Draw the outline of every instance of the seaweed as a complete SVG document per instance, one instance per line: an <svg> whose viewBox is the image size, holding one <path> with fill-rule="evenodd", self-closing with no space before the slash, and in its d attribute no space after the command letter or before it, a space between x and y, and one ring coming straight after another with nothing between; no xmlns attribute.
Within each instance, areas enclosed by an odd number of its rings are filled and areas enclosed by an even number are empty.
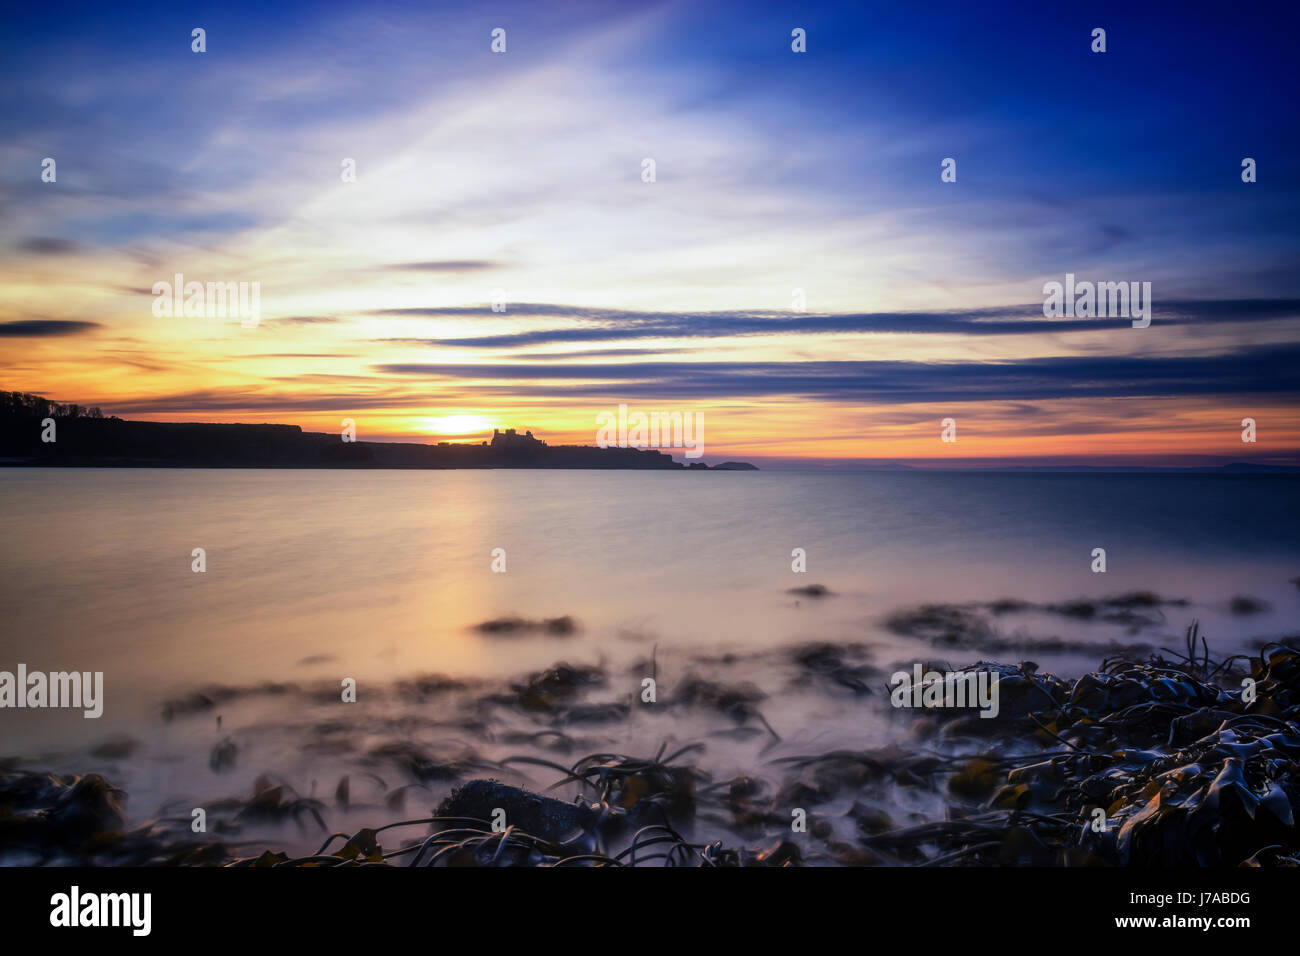
<svg viewBox="0 0 1300 956"><path fill-rule="evenodd" d="M1216 658L1194 621L1180 647L1104 659L1098 669L1068 681L1032 665L978 662L957 673L995 672L1001 703L993 720L959 707L899 711L913 742L770 757L739 776L714 781L699 765L704 742L663 743L647 758L600 750L571 761L547 758L535 748L570 754L582 744L557 726L623 718L625 709L584 700L585 693L606 683L603 669L558 664L485 699L526 719L552 724L500 735L504 743L529 743L534 752L488 761L466 748L439 751L403 739L368 747L361 762L394 765L411 780L392 789L382 776L364 770L342 777L333 791L333 808L343 812L402 810L409 799L439 785L452 785L444 800L424 816L334 833L325 822L333 809L269 774L258 778L251 796L206 802L214 838L195 838L182 811L129 830L123 791L100 775L67 776L19 770L14 760L0 765L0 848L9 862L149 865L304 866L796 866L820 864L918 866L1300 866L1300 645L1268 643L1255 654ZM779 652L802 678L850 688L877 679L862 645L815 642ZM738 724L766 723L756 707L766 696L756 685L723 683L687 674L668 697L670 704L712 710ZM313 841L290 853L274 847L260 830L287 825ZM418 700L460 688L433 677L406 687ZM542 789L497 779L527 771L552 777ZM119 740L101 750L109 756L131 749ZM313 831L326 834L315 853ZM1141 594L1124 599L1142 607Z"/></svg>
<svg viewBox="0 0 1300 956"><path fill-rule="evenodd" d="M560 617L544 619L539 621L529 620L517 617L505 617L482 622L475 626L474 630L482 634L499 637L516 636L534 633L541 633L551 636L570 636L579 629L572 616L565 615Z"/></svg>

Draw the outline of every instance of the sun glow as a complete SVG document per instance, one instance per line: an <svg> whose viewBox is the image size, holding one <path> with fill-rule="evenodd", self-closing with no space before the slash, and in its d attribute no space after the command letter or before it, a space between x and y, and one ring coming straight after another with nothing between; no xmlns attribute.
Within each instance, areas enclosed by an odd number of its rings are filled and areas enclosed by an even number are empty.
<svg viewBox="0 0 1300 956"><path fill-rule="evenodd" d="M425 428L432 434L443 436L477 436L496 427L496 423L488 416L473 414L458 414L423 419Z"/></svg>

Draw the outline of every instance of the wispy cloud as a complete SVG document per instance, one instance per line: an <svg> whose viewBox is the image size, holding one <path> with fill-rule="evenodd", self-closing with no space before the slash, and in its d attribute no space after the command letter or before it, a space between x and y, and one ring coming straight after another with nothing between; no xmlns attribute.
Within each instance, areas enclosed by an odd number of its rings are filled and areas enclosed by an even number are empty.
<svg viewBox="0 0 1300 956"><path fill-rule="evenodd" d="M449 261L436 261L401 263L389 265L384 268L390 271L464 273L499 268L499 264L483 260L453 260Z"/></svg>
<svg viewBox="0 0 1300 956"><path fill-rule="evenodd" d="M16 320L18 321L0 322L0 337L17 338L45 338L81 335L102 328L99 324L94 322L67 320Z"/></svg>
<svg viewBox="0 0 1300 956"><path fill-rule="evenodd" d="M22 252L45 256L66 255L77 251L81 248L80 244L72 240L62 238L33 236L22 239L18 243L18 247Z"/></svg>
<svg viewBox="0 0 1300 956"><path fill-rule="evenodd" d="M1112 397L1164 397L1190 395L1255 395L1294 396L1300 393L1300 345L1285 347L1248 347L1226 355L1167 358L1122 357L1104 358L1039 358L1010 363L860 361L744 364L697 362L624 363L615 365L461 364L396 363L378 366L375 370L386 374L483 381L488 388L527 383L529 394L575 394L689 399L776 396L835 399L875 403L954 403Z"/></svg>
<svg viewBox="0 0 1300 956"><path fill-rule="evenodd" d="M1300 132L1290 123L1290 37L1262 10L1111 15L1124 43L1090 60L1071 9L1027 4L1000 20L971 5L941 4L922 22L902 6L816 5L800 10L810 53L791 54L786 5L510 3L451 16L436 6L233 3L209 14L209 53L189 52L190 14L163 7L144 16L50 18L41 7L14 10L0 47L0 281L0 337L28 340L0 359L8 384L146 415L331 417L340 408L365 409L395 432L417 433L422 416L464 406L559 429L587 419L591 402L627 395L743 405L734 442L799 442L828 417L920 416L919 403L952 403L1005 424L1006 454L1020 453L1013 436L1048 436L1089 404L1080 434L1139 433L1152 401L1194 401L1207 420L1229 419L1232 402L1294 397L1300 318ZM1124 320L1043 318L1041 284L1070 272L1086 279L1153 283L1154 325L1138 333ZM156 318L150 310L152 284L181 272L192 281L259 281L263 319L256 330L218 319ZM1217 54L1187 65L1178 84L1151 81L1151 64L1181 58L1212 32ZM1270 427L1300 436L1300 416L1279 399ZM1242 184L1237 166L1246 154L1260 159L1259 182ZM508 26L509 53L489 52L489 29ZM957 158L958 182L939 181L942 158ZM57 183L40 181L43 158L58 159Z"/></svg>
<svg viewBox="0 0 1300 956"><path fill-rule="evenodd" d="M573 342L654 338L714 338L756 335L796 335L870 333L946 334L979 336L1077 333L1129 326L1131 320L1102 318L1044 319L1041 304L936 312L911 312L820 314L733 311L690 313L643 312L525 303L511 305L511 314L524 317L555 316L585 323L580 326L516 332L495 335L400 341L442 346L489 348ZM1245 299L1160 302L1160 324L1178 326L1300 319L1300 299ZM378 310L374 314L401 317L455 318L483 316L483 308L446 307Z"/></svg>

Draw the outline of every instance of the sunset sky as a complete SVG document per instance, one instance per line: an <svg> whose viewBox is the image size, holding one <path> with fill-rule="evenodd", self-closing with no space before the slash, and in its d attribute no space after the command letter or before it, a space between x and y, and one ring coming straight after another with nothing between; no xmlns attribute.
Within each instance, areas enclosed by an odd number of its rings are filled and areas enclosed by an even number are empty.
<svg viewBox="0 0 1300 956"><path fill-rule="evenodd" d="M810 14L805 4L619 3L332 4L234 3L177 11L170 5L31 6L4 15L0 74L0 387L91 405L130 419L292 423L327 432L353 417L361 440L481 440L495 427L527 428L553 443L594 443L596 414L614 408L704 413L706 458L1117 463L1300 462L1300 162L1293 10L1187 4L1180 22L1102 4L1037 3L994 16L975 4L854 4ZM1149 329L1122 318L1044 319L1042 286L1072 273L1081 280L1151 282L1154 310ZM237 317L155 317L152 287L178 273L198 282L260 282L261 323L245 329ZM1257 419L1259 443L1242 444L1242 418ZM958 442L940 443L941 419L956 418ZM1107 29L1107 52L1090 52L1092 28ZM192 28L206 29L207 53L191 53ZM1242 183L1242 158L1257 160L1258 182ZM793 28L807 30L807 53L791 52ZM940 182L944 158L957 159L957 182ZM41 182L43 158L57 161L57 182ZM506 29L506 53L490 52L495 27ZM656 182L642 182L643 159L655 160ZM357 182L339 175L350 157Z"/></svg>

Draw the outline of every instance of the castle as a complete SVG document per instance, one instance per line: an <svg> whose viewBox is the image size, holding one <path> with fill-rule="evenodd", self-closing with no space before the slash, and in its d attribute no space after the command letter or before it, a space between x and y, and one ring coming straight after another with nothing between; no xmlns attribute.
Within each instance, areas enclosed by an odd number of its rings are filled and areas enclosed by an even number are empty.
<svg viewBox="0 0 1300 956"><path fill-rule="evenodd" d="M536 439L529 430L522 436L518 435L515 429L512 428L502 432L495 428L491 443L491 447L508 448L541 448L546 447L546 442Z"/></svg>

